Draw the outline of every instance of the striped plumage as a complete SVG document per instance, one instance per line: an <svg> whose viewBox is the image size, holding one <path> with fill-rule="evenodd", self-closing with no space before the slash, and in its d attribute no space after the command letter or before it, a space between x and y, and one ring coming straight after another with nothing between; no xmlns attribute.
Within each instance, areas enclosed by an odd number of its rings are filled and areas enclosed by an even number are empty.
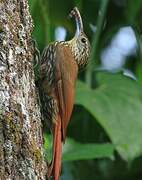
<svg viewBox="0 0 142 180"><path fill-rule="evenodd" d="M74 58L77 63L79 70L80 70L86 67L88 63L88 58L90 54L90 44L87 37L86 36L83 32L78 36L77 37L75 36L71 41L67 42L69 43L69 46L74 56Z"/></svg>
<svg viewBox="0 0 142 180"><path fill-rule="evenodd" d="M86 66L88 62L88 58L90 53L90 45L88 40L86 36L83 31L83 27L81 18L78 10L79 9L75 8L71 11L70 16L74 16L77 24L77 31L75 36L72 40L68 41L54 42L48 45L44 50L42 54L40 63L41 81L40 87L41 91L41 98L43 106L43 113L45 121L47 121L51 129L53 136L53 148L52 161L49 167L48 176L52 176L54 180L59 180L61 161L61 151L62 147L61 143L65 141L66 131L68 123L69 122L73 107L74 97L75 84L77 77L78 71Z"/></svg>

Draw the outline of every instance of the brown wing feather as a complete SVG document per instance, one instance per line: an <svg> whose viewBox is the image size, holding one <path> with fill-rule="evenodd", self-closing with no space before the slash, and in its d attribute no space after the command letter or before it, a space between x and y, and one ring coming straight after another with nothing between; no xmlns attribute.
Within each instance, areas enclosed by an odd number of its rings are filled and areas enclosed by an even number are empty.
<svg viewBox="0 0 142 180"><path fill-rule="evenodd" d="M65 140L66 130L68 123L70 119L73 107L74 99L74 95L75 83L77 76L78 68L73 56L72 55L70 50L69 47L58 45L56 53L57 53L56 61L56 72L55 76L56 82L57 82L55 91L57 96L57 100L59 104L59 111L61 118L62 131L62 135L63 141Z"/></svg>

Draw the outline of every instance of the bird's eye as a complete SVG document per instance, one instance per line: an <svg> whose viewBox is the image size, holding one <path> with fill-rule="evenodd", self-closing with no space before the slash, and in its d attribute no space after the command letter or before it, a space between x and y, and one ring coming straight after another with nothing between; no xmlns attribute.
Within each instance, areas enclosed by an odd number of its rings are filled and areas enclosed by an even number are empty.
<svg viewBox="0 0 142 180"><path fill-rule="evenodd" d="M81 40L82 43L85 43L86 41L85 37L84 39L83 37Z"/></svg>

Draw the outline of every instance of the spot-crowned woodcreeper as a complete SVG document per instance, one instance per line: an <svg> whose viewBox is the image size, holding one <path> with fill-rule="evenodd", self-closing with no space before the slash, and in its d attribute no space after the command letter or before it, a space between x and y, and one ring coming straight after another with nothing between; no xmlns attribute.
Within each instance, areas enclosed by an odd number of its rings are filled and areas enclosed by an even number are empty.
<svg viewBox="0 0 142 180"><path fill-rule="evenodd" d="M44 50L41 57L40 62L41 85L40 86L42 93L42 99L44 119L47 120L53 135L53 146L52 161L49 166L48 171L48 176L53 178L54 180L58 180L60 175L61 165L62 144L65 140L67 126L69 122L71 115L73 107L74 98L75 84L77 77L78 71L85 67L88 62L88 58L90 54L90 44L86 35L83 30L83 25L81 17L79 12L76 7L70 12L69 16L75 18L77 28L76 33L72 40L68 41L57 41L49 44Z"/></svg>

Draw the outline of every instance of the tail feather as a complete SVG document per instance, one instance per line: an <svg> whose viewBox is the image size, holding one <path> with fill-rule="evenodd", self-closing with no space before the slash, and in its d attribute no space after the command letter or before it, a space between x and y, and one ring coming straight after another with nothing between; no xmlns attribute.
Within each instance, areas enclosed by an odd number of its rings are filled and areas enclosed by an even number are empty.
<svg viewBox="0 0 142 180"><path fill-rule="evenodd" d="M52 177L53 179L54 180L59 180L60 173L61 169L61 165L62 149L62 140L61 125L61 120L59 117L58 120L54 125L53 134L53 148L52 161L48 169L48 177Z"/></svg>

